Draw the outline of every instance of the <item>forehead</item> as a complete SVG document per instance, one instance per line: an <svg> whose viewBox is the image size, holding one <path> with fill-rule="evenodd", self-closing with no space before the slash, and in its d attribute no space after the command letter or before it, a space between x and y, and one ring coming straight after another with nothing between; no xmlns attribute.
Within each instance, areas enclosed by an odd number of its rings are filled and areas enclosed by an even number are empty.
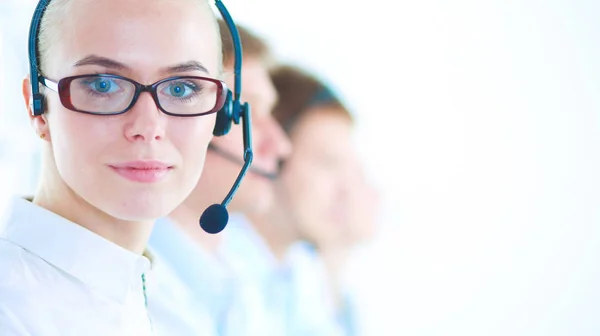
<svg viewBox="0 0 600 336"><path fill-rule="evenodd" d="M269 74L267 66L261 60L253 58L244 58L242 73L242 82L243 87L242 94L244 100L248 101L251 106L254 115L261 116L270 115L273 107L277 99L277 93Z"/></svg>
<svg viewBox="0 0 600 336"><path fill-rule="evenodd" d="M56 66L62 69L89 55L97 55L116 60L127 65L141 73L147 73L159 68L193 60L199 61L208 69L211 75L216 76L220 60L220 48L215 19L209 7L200 0L196 1L186 0L105 0L101 1L79 0L72 0L64 19L56 28L59 36L56 43L50 47L51 54L49 58L56 61Z"/></svg>
<svg viewBox="0 0 600 336"><path fill-rule="evenodd" d="M352 145L352 133L353 127L349 118L336 108L332 107L318 107L308 111L303 115L294 128L291 135L291 139L295 150L302 148L310 152L327 152L335 155L344 156Z"/></svg>

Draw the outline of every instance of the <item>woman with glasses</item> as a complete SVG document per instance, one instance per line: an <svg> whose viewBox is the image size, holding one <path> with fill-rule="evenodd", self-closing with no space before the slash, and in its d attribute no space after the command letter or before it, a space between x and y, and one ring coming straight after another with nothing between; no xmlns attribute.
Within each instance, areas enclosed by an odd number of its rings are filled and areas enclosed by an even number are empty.
<svg viewBox="0 0 600 336"><path fill-rule="evenodd" d="M146 307L145 275L151 264L143 254L155 220L170 213L188 196L200 177L208 144L212 137L216 113L224 104L228 88L220 81L221 53L219 32L213 12L205 0L104 0L53 0L44 10L35 44L38 49L35 72L23 82L22 90L32 127L42 141L42 166L37 193L31 200L15 197L3 217L5 228L0 234L0 335L148 335L152 328ZM32 92L32 81L40 83L40 93Z"/></svg>

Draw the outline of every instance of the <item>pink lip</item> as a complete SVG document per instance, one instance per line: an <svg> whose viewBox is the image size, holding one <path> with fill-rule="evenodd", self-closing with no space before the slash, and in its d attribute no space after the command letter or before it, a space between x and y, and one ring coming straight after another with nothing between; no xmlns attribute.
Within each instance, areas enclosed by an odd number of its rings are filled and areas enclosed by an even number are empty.
<svg viewBox="0 0 600 336"><path fill-rule="evenodd" d="M173 166L159 161L134 161L130 162L109 165L116 173L129 180L142 183L153 183L158 182L165 178Z"/></svg>

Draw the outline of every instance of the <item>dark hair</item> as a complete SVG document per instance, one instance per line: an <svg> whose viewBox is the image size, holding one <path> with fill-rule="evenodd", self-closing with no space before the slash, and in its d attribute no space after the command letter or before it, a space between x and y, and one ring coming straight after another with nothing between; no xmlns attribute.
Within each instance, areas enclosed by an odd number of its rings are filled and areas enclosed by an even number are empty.
<svg viewBox="0 0 600 336"><path fill-rule="evenodd" d="M352 115L336 94L323 82L316 77L297 67L289 65L282 65L275 68L271 71L271 78L278 94L278 101L272 113L288 134L289 134L303 115L312 108L318 106L335 108L341 114L347 117L350 121L354 121Z"/></svg>

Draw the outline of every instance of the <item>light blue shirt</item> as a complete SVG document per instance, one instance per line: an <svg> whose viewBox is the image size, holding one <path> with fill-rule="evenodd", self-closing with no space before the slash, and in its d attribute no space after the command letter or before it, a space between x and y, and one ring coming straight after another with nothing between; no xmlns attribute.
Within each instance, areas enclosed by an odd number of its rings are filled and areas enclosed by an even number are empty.
<svg viewBox="0 0 600 336"><path fill-rule="evenodd" d="M324 265L307 243L300 242L292 246L287 253L283 261L279 261L273 254L265 241L246 218L238 214L234 214L230 223L224 232L222 253L232 266L238 276L253 284L261 291L267 313L280 329L277 335L294 336L330 336L343 335L343 331L336 319L329 293Z"/></svg>
<svg viewBox="0 0 600 336"><path fill-rule="evenodd" d="M198 303L194 298L191 289L185 285L161 255L156 251L148 249L151 260L151 269L147 274L145 283L148 299L148 309L155 335L201 336L213 336L217 335L216 327L207 307Z"/></svg>
<svg viewBox="0 0 600 336"><path fill-rule="evenodd" d="M323 263L306 243L298 243L290 248L283 262L277 260L264 240L243 215L233 213L226 229L220 234L223 238L217 252L213 253L204 249L168 219L160 219L156 224L150 240L150 247L160 255L191 290L198 304L208 307L220 335L235 336L336 336L345 334L337 321L327 292L328 288Z"/></svg>
<svg viewBox="0 0 600 336"><path fill-rule="evenodd" d="M337 317L337 321L341 327L344 331L344 336L358 336L360 333L360 328L359 330L357 311L353 296L349 293L343 293L341 305L336 313Z"/></svg>
<svg viewBox="0 0 600 336"><path fill-rule="evenodd" d="M358 311L353 293L347 288L342 289L340 301L337 308L333 300L333 295L329 291L331 287L327 275L323 261L317 250L311 244L305 243L298 243L292 249L292 254L304 261L296 261L296 268L303 268L297 272L310 277L313 281L322 282L317 284L325 293L326 299L318 299L328 305L327 312L331 312L333 318L337 324L340 332L345 336L358 336L360 333L360 327L358 319Z"/></svg>
<svg viewBox="0 0 600 336"><path fill-rule="evenodd" d="M272 336L285 335L278 332L270 317L266 315L261 294L252 283L245 282L243 278L234 273L233 269L228 266L227 260L223 259L219 251L214 253L207 250L191 239L187 234L168 219L162 219L157 221L149 242L151 249L163 259L186 286L191 290L194 302L197 306L206 307L219 335L228 336Z"/></svg>

